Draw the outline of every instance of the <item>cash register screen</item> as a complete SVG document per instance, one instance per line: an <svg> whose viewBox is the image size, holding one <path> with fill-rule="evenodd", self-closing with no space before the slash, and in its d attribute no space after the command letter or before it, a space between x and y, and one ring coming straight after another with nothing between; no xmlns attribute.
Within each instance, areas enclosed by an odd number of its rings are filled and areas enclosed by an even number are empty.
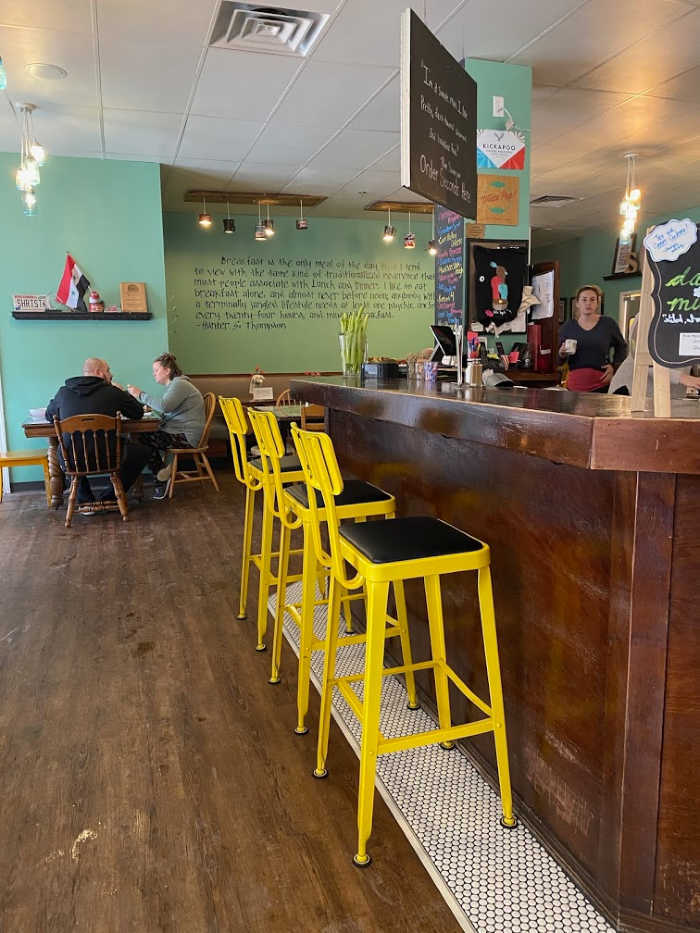
<svg viewBox="0 0 700 933"><path fill-rule="evenodd" d="M429 325L438 344L432 354L431 360L439 362L445 356L456 357L456 344L454 332L450 326L446 325Z"/></svg>

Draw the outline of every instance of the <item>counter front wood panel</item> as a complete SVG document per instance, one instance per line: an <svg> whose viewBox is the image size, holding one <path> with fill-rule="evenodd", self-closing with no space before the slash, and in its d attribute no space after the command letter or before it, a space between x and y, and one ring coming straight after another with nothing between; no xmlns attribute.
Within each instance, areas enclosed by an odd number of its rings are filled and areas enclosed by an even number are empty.
<svg viewBox="0 0 700 933"><path fill-rule="evenodd" d="M297 385L300 395L329 407L329 424L342 467L395 493L400 514L434 514L486 540L490 544L513 785L520 811L604 911L618 931L700 931L700 819L695 788L700 767L700 635L697 606L700 571L700 464L695 403L682 403L683 419L648 420L613 410L620 400L528 391L510 405L494 404L492 390L479 390L480 401L437 397L434 389L413 393L389 388L346 387L323 379ZM447 648L457 672L485 696L487 690L474 581L467 574L443 577ZM417 657L426 656L428 645L423 587L414 581L407 586L411 634ZM483 735L465 744L492 777L496 773L492 740ZM462 697L455 701L455 717L470 714ZM431 696L431 683L423 676L420 687Z"/></svg>

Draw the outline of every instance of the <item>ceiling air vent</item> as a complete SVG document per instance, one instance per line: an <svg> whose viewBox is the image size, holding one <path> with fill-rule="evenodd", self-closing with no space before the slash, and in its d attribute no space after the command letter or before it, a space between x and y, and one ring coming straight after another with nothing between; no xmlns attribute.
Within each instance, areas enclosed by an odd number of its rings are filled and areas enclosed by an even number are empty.
<svg viewBox="0 0 700 933"><path fill-rule="evenodd" d="M280 53L299 56L306 56L329 18L329 14L265 6L233 0L222 0L209 45L219 48Z"/></svg>
<svg viewBox="0 0 700 933"><path fill-rule="evenodd" d="M557 207L578 200L578 198L572 196L544 195L530 201L530 206Z"/></svg>

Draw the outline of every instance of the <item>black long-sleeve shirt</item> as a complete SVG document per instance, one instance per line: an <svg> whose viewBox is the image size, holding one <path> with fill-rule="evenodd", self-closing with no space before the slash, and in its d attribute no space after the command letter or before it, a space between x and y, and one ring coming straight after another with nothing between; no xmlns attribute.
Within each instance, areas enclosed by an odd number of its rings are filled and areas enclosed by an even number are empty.
<svg viewBox="0 0 700 933"><path fill-rule="evenodd" d="M573 369L587 368L601 369L610 362L610 348L614 350L613 364L616 369L627 356L628 348L616 322L612 318L601 315L596 325L590 330L583 329L577 321L571 320L565 322L559 329L559 347L567 339L575 339L577 343L576 353L568 357L569 367Z"/></svg>

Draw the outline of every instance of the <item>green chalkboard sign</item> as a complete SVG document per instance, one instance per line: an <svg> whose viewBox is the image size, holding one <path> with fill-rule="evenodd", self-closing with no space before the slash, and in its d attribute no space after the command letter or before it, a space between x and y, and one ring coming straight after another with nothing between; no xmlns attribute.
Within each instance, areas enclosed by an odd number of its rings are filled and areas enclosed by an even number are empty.
<svg viewBox="0 0 700 933"><path fill-rule="evenodd" d="M653 359L663 366L671 368L685 367L700 363L700 243L697 224L689 220L672 220L653 229L643 238L647 257L653 276L653 315L649 331L649 351Z"/></svg>

